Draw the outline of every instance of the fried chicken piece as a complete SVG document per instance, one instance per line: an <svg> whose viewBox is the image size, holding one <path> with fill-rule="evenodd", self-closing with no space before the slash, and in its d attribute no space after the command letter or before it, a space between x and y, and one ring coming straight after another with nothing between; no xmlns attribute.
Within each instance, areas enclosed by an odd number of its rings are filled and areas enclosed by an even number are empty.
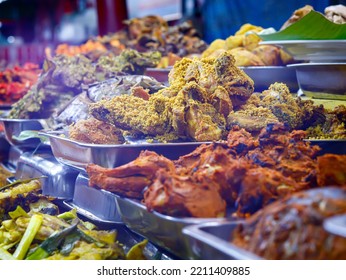
<svg viewBox="0 0 346 280"><path fill-rule="evenodd" d="M133 96L117 96L110 100L104 100L91 105L90 110L92 115L98 119L113 124L119 128L146 135L155 136L161 136L167 134L175 135L175 138L187 138L199 141L205 141L220 140L225 133L226 129L225 117L233 107L242 104L250 97L254 88L253 81L242 71L235 66L234 58L228 52L215 59L191 59L185 58L177 62L169 75L171 86L151 95L148 100Z"/></svg>
<svg viewBox="0 0 346 280"><path fill-rule="evenodd" d="M295 259L300 260L305 259L323 260L346 259L346 239L342 237L334 235L324 229L323 223L327 218L346 213L346 188L341 188L332 187L309 190L289 195L285 198L277 201L257 212L244 223L237 226L232 235L231 243L266 259Z"/></svg>
<svg viewBox="0 0 346 280"><path fill-rule="evenodd" d="M320 114L321 116L319 121L312 124L307 128L308 138L311 139L346 139L346 108L344 105L336 106L333 110L324 110L323 107L320 110Z"/></svg>
<svg viewBox="0 0 346 280"><path fill-rule="evenodd" d="M143 189L151 184L156 172L160 168L174 172L174 165L172 161L151 151L142 151L137 159L127 164L114 168L106 168L93 164L87 165L86 170L89 177L89 185L92 187L98 187L118 194L136 198L142 198L143 194Z"/></svg>
<svg viewBox="0 0 346 280"><path fill-rule="evenodd" d="M280 172L269 168L258 167L258 168L249 169L243 177L236 202L237 212L237 217L249 216L265 206L280 198L297 191L303 189L295 180L289 177L285 176Z"/></svg>
<svg viewBox="0 0 346 280"><path fill-rule="evenodd" d="M155 174L157 175L153 183L144 193L144 202L149 211L157 211L163 214L179 217L194 217L201 218L224 217L226 210L226 204L220 195L216 184L212 181L208 180L195 182L193 179L188 176L181 176L169 173L166 171L161 169Z"/></svg>
<svg viewBox="0 0 346 280"><path fill-rule="evenodd" d="M244 129L239 127L240 126L234 126L227 136L227 145L230 149L234 151L236 155L241 156L242 156L246 155L249 151L254 149L259 145L258 142L252 136L249 132Z"/></svg>
<svg viewBox="0 0 346 280"><path fill-rule="evenodd" d="M85 143L100 144L121 144L125 142L123 135L121 130L117 128L110 124L108 124L93 118L85 120L80 120L76 123L71 125L69 128L69 138L73 140Z"/></svg>
<svg viewBox="0 0 346 280"><path fill-rule="evenodd" d="M285 176L292 177L295 181L304 185L316 186L316 169L317 165L315 160L320 150L319 146L312 146L308 143L303 141L306 136L305 131L296 131L289 133L288 131L288 127L282 124L275 124L273 125L268 125L267 128L262 130L258 137L259 144L257 148L248 152L249 153L245 156L258 166L271 168L280 172Z"/></svg>
<svg viewBox="0 0 346 280"><path fill-rule="evenodd" d="M241 110L230 113L227 118L227 128L231 129L232 127L237 126L243 128L252 133L259 132L269 124L279 123L279 121L276 116L272 113L270 109L261 107L250 106L245 110Z"/></svg>
<svg viewBox="0 0 346 280"><path fill-rule="evenodd" d="M261 101L259 102L259 106L270 109L280 122L288 124L291 130L294 129L300 129L304 126L304 122L309 120L313 117L314 113L313 105L309 103L305 103L299 99L297 100L292 96L288 88L285 84L281 83L275 83L270 85L269 89L264 91L260 95Z"/></svg>
<svg viewBox="0 0 346 280"><path fill-rule="evenodd" d="M245 103L254 91L254 83L252 79L243 71L236 66L234 57L229 52L225 52L218 57L215 61L215 71L217 76L217 80L220 86L224 87L229 94L231 100L234 107L237 107Z"/></svg>
<svg viewBox="0 0 346 280"><path fill-rule="evenodd" d="M317 182L319 186L339 186L346 185L346 155L326 154L317 158Z"/></svg>
<svg viewBox="0 0 346 280"><path fill-rule="evenodd" d="M154 135L162 135L169 132L169 120L167 115L157 109L155 102L151 102L151 97L148 101L139 97L131 95L130 96L124 95L114 97L110 100L102 100L96 103L90 105L90 111L93 116L98 119L114 125L122 129L153 136ZM168 99L161 98L162 103L163 101L164 107Z"/></svg>

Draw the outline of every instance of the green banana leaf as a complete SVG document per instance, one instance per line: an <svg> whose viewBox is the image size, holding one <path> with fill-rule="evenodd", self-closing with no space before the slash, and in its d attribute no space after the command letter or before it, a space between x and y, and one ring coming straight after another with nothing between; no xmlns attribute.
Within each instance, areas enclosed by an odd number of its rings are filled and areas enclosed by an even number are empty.
<svg viewBox="0 0 346 280"><path fill-rule="evenodd" d="M330 21L322 14L313 10L298 21L289 26L283 30L270 34L259 34L259 35L263 41L303 40L346 40L346 24L336 24Z"/></svg>

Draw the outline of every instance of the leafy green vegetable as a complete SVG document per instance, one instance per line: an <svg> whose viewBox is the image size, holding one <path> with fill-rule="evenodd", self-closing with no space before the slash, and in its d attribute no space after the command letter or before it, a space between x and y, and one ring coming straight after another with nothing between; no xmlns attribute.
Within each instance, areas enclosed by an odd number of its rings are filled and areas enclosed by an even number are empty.
<svg viewBox="0 0 346 280"><path fill-rule="evenodd" d="M18 136L13 135L12 138L18 141L23 141L34 138L38 138L40 139L42 143L48 143L49 141L48 137L40 135L39 136L39 131L31 130L24 130L23 132L22 130Z"/></svg>
<svg viewBox="0 0 346 280"><path fill-rule="evenodd" d="M43 217L42 215L34 214L31 218L28 226L22 238L15 251L13 255L14 257L15 258L20 260L24 258L28 251L31 244L43 221Z"/></svg>
<svg viewBox="0 0 346 280"><path fill-rule="evenodd" d="M33 252L28 255L26 259L29 260L38 260L46 258L52 254L53 252L57 250L66 237L77 229L77 224L74 224L69 227L62 230L54 233L38 246Z"/></svg>
<svg viewBox="0 0 346 280"><path fill-rule="evenodd" d="M283 30L270 34L259 34L259 35L263 41L293 40L331 40L346 39L346 24L337 24L330 21L322 14L313 10L298 21L292 24Z"/></svg>

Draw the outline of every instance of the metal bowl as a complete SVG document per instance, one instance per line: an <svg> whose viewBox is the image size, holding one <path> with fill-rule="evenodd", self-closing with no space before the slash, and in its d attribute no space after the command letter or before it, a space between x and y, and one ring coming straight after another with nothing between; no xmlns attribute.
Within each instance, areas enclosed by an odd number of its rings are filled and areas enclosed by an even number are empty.
<svg viewBox="0 0 346 280"><path fill-rule="evenodd" d="M4 133L7 140L11 145L26 148L31 148L36 149L39 145L43 147L48 145L47 144L43 144L39 138L30 138L23 140L18 139L19 135L24 131L39 131L43 129L48 127L46 120L42 119L18 119L0 118L0 122L2 122L4 127Z"/></svg>
<svg viewBox="0 0 346 280"><path fill-rule="evenodd" d="M331 99L346 100L346 63L303 63L299 64L292 64L287 66L295 68L298 82L300 90L307 96L312 98Z"/></svg>

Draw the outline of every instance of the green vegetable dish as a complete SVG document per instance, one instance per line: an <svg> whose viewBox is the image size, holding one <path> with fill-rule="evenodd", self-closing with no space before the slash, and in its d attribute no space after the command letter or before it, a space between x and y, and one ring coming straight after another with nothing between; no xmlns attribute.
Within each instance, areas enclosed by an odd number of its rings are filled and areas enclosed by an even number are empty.
<svg viewBox="0 0 346 280"><path fill-rule="evenodd" d="M143 250L144 248L135 245L130 250L131 254L126 254L123 245L117 241L117 230L100 230L93 224L87 221L83 221L78 217L75 209L71 210L67 212L59 213L59 209L48 196L46 197L41 194L41 185L39 179L31 179L33 180L19 181L15 183L1 188L0 193L0 260L36 260L45 259L56 260L60 259L65 260L88 259L96 260L115 259L131 259L133 255L133 251L138 249ZM144 255L139 252L135 254L136 259L140 255Z"/></svg>

